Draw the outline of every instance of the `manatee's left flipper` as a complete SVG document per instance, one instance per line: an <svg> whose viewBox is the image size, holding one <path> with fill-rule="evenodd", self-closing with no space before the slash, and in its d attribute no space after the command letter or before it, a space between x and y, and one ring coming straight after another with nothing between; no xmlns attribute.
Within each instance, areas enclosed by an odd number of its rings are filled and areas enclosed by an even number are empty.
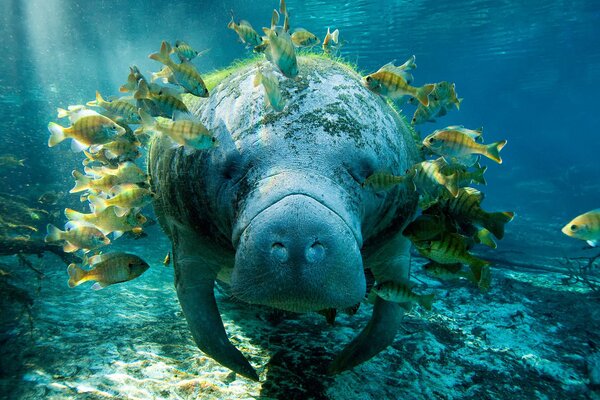
<svg viewBox="0 0 600 400"><path fill-rule="evenodd" d="M198 255L198 247L187 246L179 241L174 247L175 284L179 301L195 342L199 348L210 357L224 366L241 375L255 381L259 380L257 373L240 351L229 342L216 302L214 294L214 283L217 270L202 257Z"/></svg>
<svg viewBox="0 0 600 400"><path fill-rule="evenodd" d="M373 314L368 324L358 336L349 344L343 350L334 360L328 369L330 373L335 374L352 368L368 360L393 343L396 334L400 326L405 310L402 304L385 301L377 296L373 309ZM378 282L392 281L403 283L408 283L410 268L410 242L399 233L384 246L379 248L376 254L368 255L367 264Z"/></svg>
<svg viewBox="0 0 600 400"><path fill-rule="evenodd" d="M368 360L386 348L393 343L396 333L401 323L404 314L404 310L399 304L386 301L380 298L376 298L372 318L360 334L348 345L343 350L335 359L329 367L329 372L335 374L352 368Z"/></svg>

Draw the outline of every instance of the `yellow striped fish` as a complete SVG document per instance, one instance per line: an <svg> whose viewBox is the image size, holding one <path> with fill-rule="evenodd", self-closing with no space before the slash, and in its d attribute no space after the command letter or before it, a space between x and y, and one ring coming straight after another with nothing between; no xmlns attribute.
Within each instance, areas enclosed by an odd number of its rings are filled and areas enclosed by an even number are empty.
<svg viewBox="0 0 600 400"><path fill-rule="evenodd" d="M289 34L281 27L273 27L272 29L268 28L262 28L269 41L269 46L265 51L266 56L287 78L292 78L298 75L298 68L294 45Z"/></svg>
<svg viewBox="0 0 600 400"><path fill-rule="evenodd" d="M153 130L164 134L168 136L176 143L182 146L186 146L200 150L207 149L218 146L218 141L201 122L197 121L192 118L188 119L180 119L173 121L169 120L162 122L157 121L147 114L144 110L140 109L139 112L142 119L142 123L145 129Z"/></svg>
<svg viewBox="0 0 600 400"><path fill-rule="evenodd" d="M66 252L73 252L81 249L85 251L93 250L110 243L110 240L98 229L91 225L74 221L71 221L65 225L65 231L62 231L50 223L47 226L47 234L45 238L45 242L51 242L66 241L62 249Z"/></svg>
<svg viewBox="0 0 600 400"><path fill-rule="evenodd" d="M91 281L97 281L91 288L94 290L99 290L109 285L129 281L142 275L149 267L145 261L136 255L125 253L108 253L90 257L88 262L92 269L86 271L74 264L70 264L67 270L69 275L68 286L72 288L84 282Z"/></svg>
<svg viewBox="0 0 600 400"><path fill-rule="evenodd" d="M189 111L183 102L178 98L166 92L159 89L156 93L150 91L146 82L142 80L139 83L138 88L133 97L137 100L141 100L143 99L148 100L152 103L150 106L148 102L141 102L142 108L152 116L159 116L167 118L172 118L175 112L179 112L188 113Z"/></svg>
<svg viewBox="0 0 600 400"><path fill-rule="evenodd" d="M500 164L502 163L499 152L506 144L508 140L504 140L486 145L478 143L474 140L472 136L467 133L464 130L454 127L438 130L426 137L423 141L423 145L427 147L436 154L446 158L457 160L463 159L474 154L480 154Z"/></svg>
<svg viewBox="0 0 600 400"><path fill-rule="evenodd" d="M170 57L172 50L170 44L163 40L159 53L154 53L148 56L149 58L162 63L170 68L177 83L185 89L185 91L199 97L208 97L209 94L204 82L192 63L185 61L177 65Z"/></svg>
<svg viewBox="0 0 600 400"><path fill-rule="evenodd" d="M443 192L440 187L446 188L454 197L458 194L457 178L456 174L448 175L441 174L441 170L448 164L441 158L431 161L425 161L417 164L410 168L408 175L412 181L416 190L427 199L436 200Z"/></svg>
<svg viewBox="0 0 600 400"><path fill-rule="evenodd" d="M596 209L580 215L579 215L562 228L562 232L566 235L577 239L584 240L591 246L596 248L600 243L600 209Z"/></svg>
<svg viewBox="0 0 600 400"><path fill-rule="evenodd" d="M241 41L245 44L252 47L259 46L263 40L253 28L249 22L244 20L240 20L239 24L235 23L233 13L232 14L232 18L227 27L235 31L238 35Z"/></svg>
<svg viewBox="0 0 600 400"><path fill-rule="evenodd" d="M125 129L106 116L98 115L88 115L78 119L69 127L64 127L53 122L49 123L48 127L50 134L48 146L53 147L67 138L72 138L72 143L71 148L75 151L80 151L94 144L103 144L114 140L120 135L125 134Z"/></svg>
<svg viewBox="0 0 600 400"><path fill-rule="evenodd" d="M114 233L113 240L119 237L125 232L133 230L137 228L141 229L141 226L148 220L140 213L135 214L133 213L120 217L115 214L115 208L111 206L99 212L86 214L78 212L67 207L64 212L65 216L70 220L89 224L93 225L105 235L112 233Z"/></svg>
<svg viewBox="0 0 600 400"><path fill-rule="evenodd" d="M152 192L137 185L128 183L115 186L110 190L112 198L104 199L95 195L88 196L88 199L93 207L93 213L100 213L108 207L113 205L115 208L115 214L120 217L125 215L130 212L131 209L140 208L149 203L150 203L155 196Z"/></svg>
<svg viewBox="0 0 600 400"><path fill-rule="evenodd" d="M473 267L480 268L491 263L490 262L480 259L470 254L466 243L466 238L456 233L444 233L439 240L431 240L416 242L414 243L416 248L423 256L441 264L453 264L457 263L466 264Z"/></svg>
<svg viewBox="0 0 600 400"><path fill-rule="evenodd" d="M285 102L280 91L278 79L272 74L268 72L262 73L259 68L253 82L255 87L259 86L261 84L263 85L265 92L265 101L267 105L271 107L278 112L282 111L285 105Z"/></svg>
<svg viewBox="0 0 600 400"><path fill-rule="evenodd" d="M434 294L420 295L415 294L407 285L393 282L385 282L375 286L375 287L371 289L376 295L387 301L401 303L418 303L419 305L427 310L431 310L434 297Z"/></svg>
<svg viewBox="0 0 600 400"><path fill-rule="evenodd" d="M502 239L504 235L504 225L512 220L515 214L512 212L500 212L488 213L481 208L480 204L483 199L483 194L474 188L467 187L459 189L457 197L448 197L440 200L439 204L446 213L460 222L465 222L484 227L492 233L497 239Z"/></svg>
<svg viewBox="0 0 600 400"><path fill-rule="evenodd" d="M412 77L407 73L405 69L395 66L391 62L382 67L376 72L363 77L363 83L365 87L378 94L392 98L399 98L405 95L409 95L415 97L419 102L425 106L429 106L429 95L435 88L435 84L428 84L421 87L413 87L408 83Z"/></svg>
<svg viewBox="0 0 600 400"><path fill-rule="evenodd" d="M333 31L335 32L330 32L330 28L328 26L326 35L323 40L322 48L325 53L329 53L334 45L337 45L339 41L339 30L337 29Z"/></svg>
<svg viewBox="0 0 600 400"><path fill-rule="evenodd" d="M291 35L291 39L293 43L296 47L310 47L320 44L320 39L315 35L305 29L301 28L297 28Z"/></svg>
<svg viewBox="0 0 600 400"><path fill-rule="evenodd" d="M145 80L144 77L136 66L130 67L130 72L127 79L127 82L119 88L119 92L131 92L136 90L140 79Z"/></svg>
<svg viewBox="0 0 600 400"><path fill-rule="evenodd" d="M141 155L139 148L142 144L137 140L133 141L120 139L102 145L101 148L94 148L95 151L98 152L102 150L105 152L105 156L110 159L114 159L118 157L125 159L134 159L140 157Z"/></svg>
<svg viewBox="0 0 600 400"><path fill-rule="evenodd" d="M407 225L403 231L403 235L409 238L412 242L416 242L426 240L433 240L438 238L445 232L449 231L450 227L446 226L448 225L445 218L441 215L423 214Z"/></svg>
<svg viewBox="0 0 600 400"><path fill-rule="evenodd" d="M402 183L406 180L406 176L397 176L389 173L383 172L376 172L368 177L361 185L364 188L368 187L372 188L377 191L384 190L388 190L394 186Z"/></svg>
<svg viewBox="0 0 600 400"><path fill-rule="evenodd" d="M133 124L137 124L140 122L140 118L134 105L124 100L116 100L108 102L104 100L99 91L96 91L96 100L88 102L86 105L91 106L101 107L108 111L112 115L119 117L122 123Z"/></svg>

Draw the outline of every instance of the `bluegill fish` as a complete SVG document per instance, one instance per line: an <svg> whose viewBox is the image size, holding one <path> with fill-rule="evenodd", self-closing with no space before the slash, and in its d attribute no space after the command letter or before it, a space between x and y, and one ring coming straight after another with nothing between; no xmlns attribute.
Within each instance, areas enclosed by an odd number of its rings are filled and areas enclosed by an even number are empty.
<svg viewBox="0 0 600 400"><path fill-rule="evenodd" d="M110 191L112 198L104 199L95 195L88 196L88 199L93 207L93 213L99 213L111 206L115 206L115 214L120 217L127 214L134 208L140 208L150 203L155 196L152 192L135 184L128 183L112 187Z"/></svg>
<svg viewBox="0 0 600 400"><path fill-rule="evenodd" d="M153 94L145 81L140 81L138 88L133 97L137 100L145 99L150 101L153 105L146 107L149 104L146 102L142 102L142 108L152 116L159 116L167 118L171 118L175 112L179 112L188 113L189 111L183 102L177 97L171 95L160 90Z"/></svg>
<svg viewBox="0 0 600 400"><path fill-rule="evenodd" d="M179 64L176 64L169 56L172 50L170 45L164 40L161 45L160 52L149 55L149 58L162 63L170 68L177 83L184 88L187 92L199 97L208 97L209 93L199 73L194 66L194 65L186 61Z"/></svg>
<svg viewBox="0 0 600 400"><path fill-rule="evenodd" d="M285 105L281 92L279 88L279 83L276 77L272 74L268 72L262 73L260 69L256 73L253 84L256 87L262 84L265 90L265 101L267 105L272 107L275 111L279 112L282 111Z"/></svg>
<svg viewBox="0 0 600 400"><path fill-rule="evenodd" d="M423 196L427 198L435 199L443 193L440 189L442 187L446 188L454 197L458 192L457 178L456 174L448 175L444 175L441 171L448 164L441 158L431 161L426 161L416 164L410 168L408 175L412 181L416 190Z"/></svg>
<svg viewBox="0 0 600 400"><path fill-rule="evenodd" d="M502 163L499 153L502 148L506 145L507 141L505 140L493 143L487 145L476 142L471 135L459 129L442 129L434 132L426 137L423 141L423 145L427 147L435 153L445 158L450 158L456 160L476 154L480 154L500 164Z"/></svg>
<svg viewBox="0 0 600 400"><path fill-rule="evenodd" d="M484 266L490 264L489 262L478 258L469 253L466 238L456 233L445 233L437 240L426 240L413 243L417 249L424 257L441 264L454 264L459 263L468 265L479 269Z"/></svg>
<svg viewBox="0 0 600 400"><path fill-rule="evenodd" d="M433 90L435 86L431 83L418 88L411 86L408 82L411 77L404 69L394 66L391 62L382 67L376 72L363 77L363 83L365 87L378 94L392 98L399 98L405 95L409 95L414 97L426 107L429 103L429 95Z"/></svg>
<svg viewBox="0 0 600 400"><path fill-rule="evenodd" d="M372 290L378 296L387 301L402 303L417 303L426 310L431 310L435 294L421 295L415 294L407 285L393 282L385 282L375 286Z"/></svg>
<svg viewBox="0 0 600 400"><path fill-rule="evenodd" d="M579 215L562 228L562 232L566 235L574 238L586 241L590 246L595 247L600 244L600 209L596 209L580 215Z"/></svg>
<svg viewBox="0 0 600 400"><path fill-rule="evenodd" d="M466 187L459 189L457 196L444 198L439 200L439 204L443 211L457 220L466 222L481 226L487 229L498 239L502 239L504 235L504 226L514 218L514 212L499 212L489 213L483 210L480 205L483 199L483 194L475 189Z"/></svg>
<svg viewBox="0 0 600 400"><path fill-rule="evenodd" d="M103 144L114 140L120 135L125 134L125 129L112 120L104 116L98 114L85 116L78 119L69 127L64 127L53 122L49 123L48 128L50 132L50 136L48 142L48 147L53 147L67 138L72 138L72 143L71 148L75 151L80 151L94 144Z"/></svg>
<svg viewBox="0 0 600 400"><path fill-rule="evenodd" d="M67 285L72 288L84 282L91 281L97 281L92 287L93 290L99 290L109 285L129 281L142 275L149 267L145 261L136 255L125 253L108 253L90 257L88 261L92 269L87 271L82 269L75 264L70 264L68 267L69 280Z"/></svg>
<svg viewBox="0 0 600 400"><path fill-rule="evenodd" d="M233 13L232 14L232 18L227 27L235 31L238 35L240 39L243 43L253 47L260 45L262 41L262 39L258 33L254 30L249 22L244 20L240 20L239 24L235 23Z"/></svg>
<svg viewBox="0 0 600 400"><path fill-rule="evenodd" d="M406 176L397 176L389 173L383 172L376 172L371 175L360 185L364 188L368 187L372 188L377 191L383 190L387 190L406 181Z"/></svg>
<svg viewBox="0 0 600 400"><path fill-rule="evenodd" d="M101 107L108 111L111 114L122 119L124 123L133 124L137 124L140 122L140 118L134 105L124 100L114 100L109 102L104 100L99 91L96 91L96 100L88 102L86 106L94 106Z"/></svg>
<svg viewBox="0 0 600 400"><path fill-rule="evenodd" d="M181 61L190 61L199 55L207 51L199 52L193 49L190 45L185 42L181 40L176 40L173 50L180 60Z"/></svg>
<svg viewBox="0 0 600 400"><path fill-rule="evenodd" d="M274 27L273 29L267 28L263 28L264 31L269 41L269 47L265 50L265 54L269 60L273 62L282 73L284 75L289 78L292 78L298 75L298 68L294 45L289 34L281 27Z"/></svg>
<svg viewBox="0 0 600 400"><path fill-rule="evenodd" d="M147 181L148 175L138 166L133 162L128 161L121 163L115 168L109 168L104 166L100 168L86 168L85 170L86 174L94 175L98 177L111 176L117 176L125 182L132 183L138 183Z"/></svg>
<svg viewBox="0 0 600 400"><path fill-rule="evenodd" d="M63 247L64 252L73 252L81 249L85 251L93 250L110 243L110 240L99 230L95 227L91 225L73 221L68 222L65 226L66 231L62 231L53 225L48 223L47 228L47 234L45 238L45 242L57 242L62 241L66 242Z"/></svg>
<svg viewBox="0 0 600 400"><path fill-rule="evenodd" d="M66 217L70 220L89 224L94 226L105 235L113 233L113 240L119 237L125 232L138 229L141 230L141 226L146 222L146 218L140 213L135 214L131 213L125 216L118 217L115 213L115 208L111 206L99 212L86 214L78 212L67 207L64 212Z"/></svg>
<svg viewBox="0 0 600 400"><path fill-rule="evenodd" d="M291 39L293 43L296 47L311 47L319 44L320 40L317 36L303 28L298 28L291 34Z"/></svg>
<svg viewBox="0 0 600 400"><path fill-rule="evenodd" d="M337 29L333 31L335 32L330 32L330 28L328 26L326 35L323 40L322 47L322 48L325 53L329 53L334 45L337 45L339 41L339 30Z"/></svg>
<svg viewBox="0 0 600 400"><path fill-rule="evenodd" d="M119 92L132 92L136 90L140 80L146 80L139 70L137 66L130 67L130 72L127 79L127 82L119 88Z"/></svg>
<svg viewBox="0 0 600 400"><path fill-rule="evenodd" d="M90 147L90 152L93 154L103 151L105 157L112 160L117 158L131 160L141 156L139 149L142 143L136 140L134 141L127 140L123 138L118 139L102 145L98 147L94 146ZM89 158L89 153L85 155Z"/></svg>
<svg viewBox="0 0 600 400"><path fill-rule="evenodd" d="M486 185L487 183L484 177L484 173L487 171L487 166L481 166L478 162L471 169L459 164L447 165L442 168L441 172L445 175L449 175L456 174L457 178L457 186L462 187L468 186L473 183L481 184L482 185Z"/></svg>
<svg viewBox="0 0 600 400"><path fill-rule="evenodd" d="M170 137L177 145L186 146L200 150L208 149L219 145L217 140L202 123L193 118L185 119L188 117L179 115L179 119L173 121L169 120L162 122L157 121L150 116L145 111L140 109L139 112L142 119L142 123L145 129L153 130L164 134Z"/></svg>

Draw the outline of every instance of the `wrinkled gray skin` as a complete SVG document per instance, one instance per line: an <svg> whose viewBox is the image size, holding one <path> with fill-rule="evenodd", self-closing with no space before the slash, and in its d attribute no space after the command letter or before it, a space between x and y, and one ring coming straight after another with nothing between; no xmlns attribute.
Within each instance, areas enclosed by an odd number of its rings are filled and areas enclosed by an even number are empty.
<svg viewBox="0 0 600 400"><path fill-rule="evenodd" d="M350 307L362 301L366 291L364 268L370 268L378 281L407 282L409 272L408 243L400 233L415 211L417 199L413 191L403 187L377 193L360 185L372 172L384 170L400 175L417 160L418 155L411 129L385 101L362 86L359 75L347 67L328 59L299 57L299 77L293 80L276 73L287 105L280 114L265 106L263 86L253 87L253 80L258 64L243 66L215 88L208 99L195 99L190 102L191 109L219 140L221 146L207 151L185 151L163 136L156 136L151 146L149 161L152 189L159 195L154 205L162 227L172 240L177 294L194 339L200 349L221 364L250 379L258 380L257 374L242 354L229 342L220 317L213 291L216 278L229 284L233 295L245 302L299 312ZM356 339L345 348L329 368L332 373L343 371L369 359L392 343L403 314L401 305L377 299L372 319ZM264 69L273 70L267 61L260 63Z"/></svg>

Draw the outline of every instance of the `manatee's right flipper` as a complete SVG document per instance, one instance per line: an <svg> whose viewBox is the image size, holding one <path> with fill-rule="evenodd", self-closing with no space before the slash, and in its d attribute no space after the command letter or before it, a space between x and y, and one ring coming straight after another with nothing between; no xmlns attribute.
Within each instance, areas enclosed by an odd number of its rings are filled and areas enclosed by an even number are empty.
<svg viewBox="0 0 600 400"><path fill-rule="evenodd" d="M188 246L178 246L174 251L175 282L178 298L195 342L201 350L220 364L245 377L255 381L259 380L257 373L247 360L237 348L231 344L227 336L214 296L214 284L216 271L198 255L198 248L193 250Z"/></svg>
<svg viewBox="0 0 600 400"><path fill-rule="evenodd" d="M356 338L344 348L342 352L335 358L329 368L329 373L336 374L354 367L368 360L392 344L402 320L405 311L400 304L389 302L377 297L375 303L372 316L368 324Z"/></svg>

